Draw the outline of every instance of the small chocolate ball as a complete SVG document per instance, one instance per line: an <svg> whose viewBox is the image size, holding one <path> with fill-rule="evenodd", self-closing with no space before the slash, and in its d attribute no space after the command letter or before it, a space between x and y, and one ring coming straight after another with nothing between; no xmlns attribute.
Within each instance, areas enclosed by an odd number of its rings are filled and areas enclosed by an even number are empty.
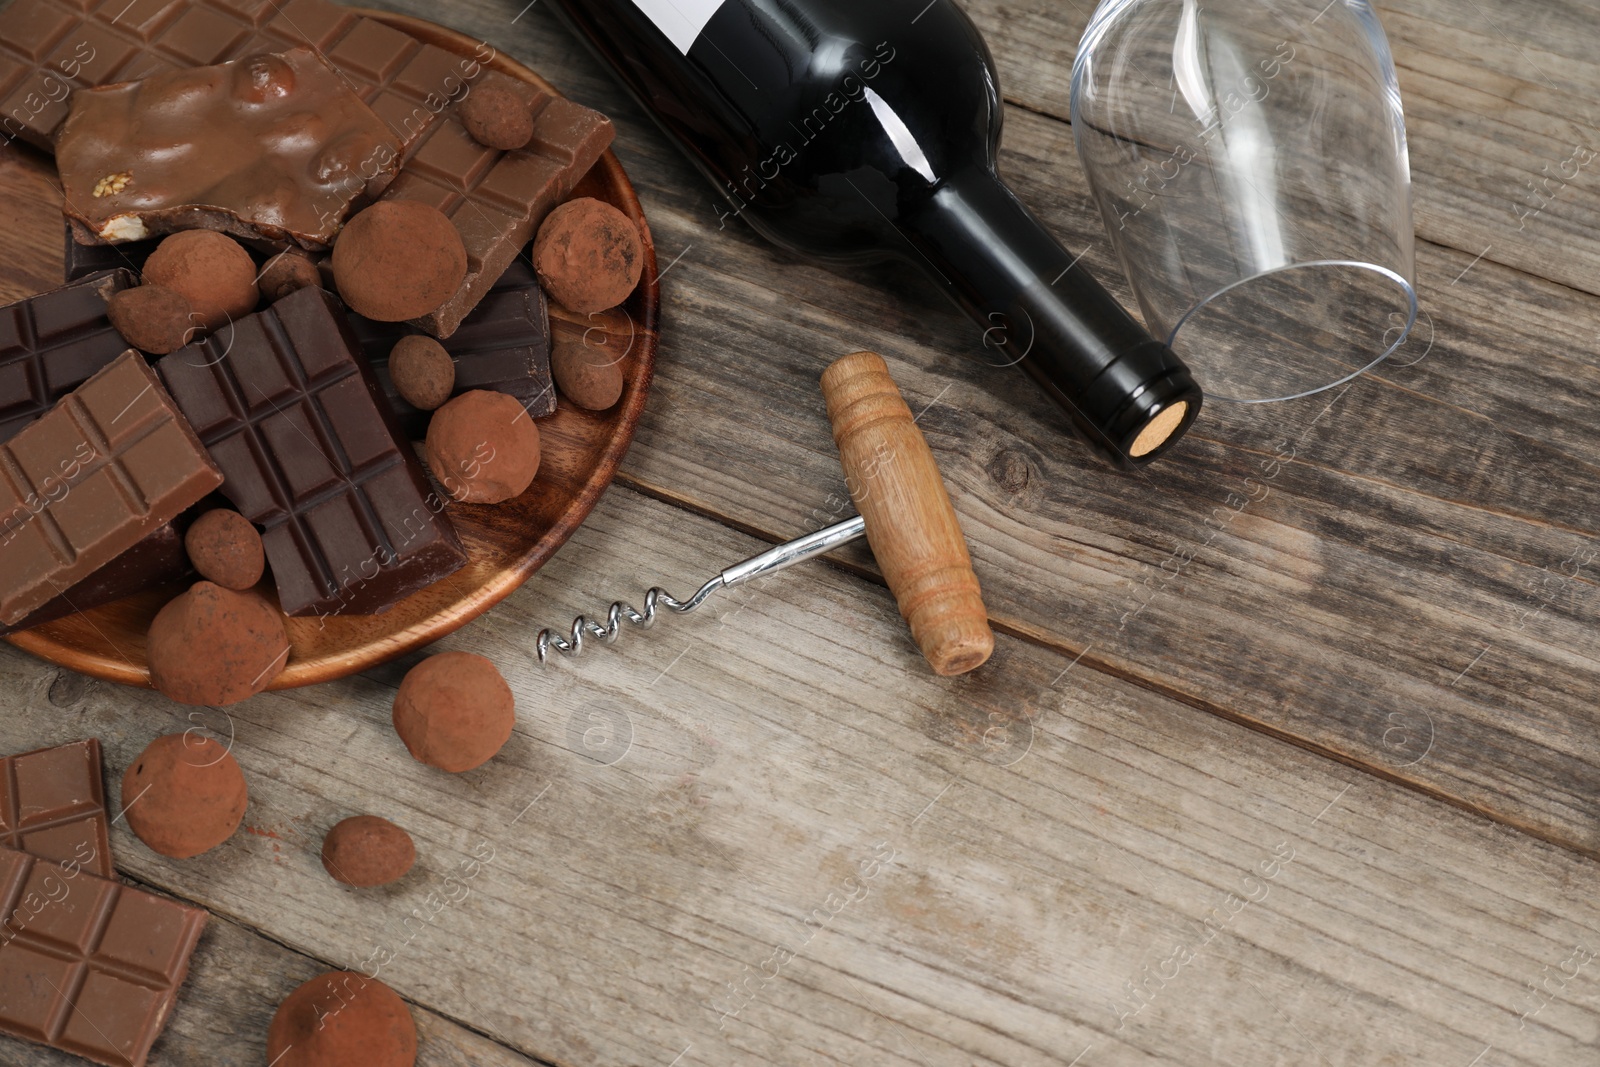
<svg viewBox="0 0 1600 1067"><path fill-rule="evenodd" d="M355 215L337 238L332 259L335 280L341 296L353 311L377 321L396 322L424 316L438 309L458 291L466 275L467 257L461 235L447 216L430 205L414 201L381 201Z"/></svg>
<svg viewBox="0 0 1600 1067"><path fill-rule="evenodd" d="M396 388L403 399L420 410L431 411L443 405L454 391L456 371L454 360L440 343L429 337L415 335L402 338L390 353L389 372Z"/></svg>
<svg viewBox="0 0 1600 1067"><path fill-rule="evenodd" d="M226 841L240 825L249 800L246 782L238 763L228 750L216 740L191 732L162 736L153 741L126 770L122 779L122 802L130 828L151 849L163 855L180 859L190 858Z"/></svg>
<svg viewBox="0 0 1600 1067"><path fill-rule="evenodd" d="M317 287L321 285L321 273L317 264L308 256L299 252L287 251L274 256L261 271L258 283L262 296L268 303L274 303L303 288Z"/></svg>
<svg viewBox="0 0 1600 1067"><path fill-rule="evenodd" d="M335 825L325 837L321 854L324 867L335 880L354 887L377 887L397 881L410 871L416 859L414 843L407 831L387 820L376 816L361 815L348 818Z"/></svg>
<svg viewBox="0 0 1600 1067"><path fill-rule="evenodd" d="M504 393L475 389L454 398L433 413L424 444L424 454L435 475L454 499L470 503L497 503L517 497L527 490L537 473L541 459L539 430L519 400Z"/></svg>
<svg viewBox="0 0 1600 1067"><path fill-rule="evenodd" d="M553 379L563 395L578 407L592 411L603 411L610 408L620 399L624 386L624 375L612 351L590 346L580 341L560 341L554 346L551 355L551 368Z"/></svg>
<svg viewBox="0 0 1600 1067"><path fill-rule="evenodd" d="M395 729L414 758L435 768L460 773L479 766L497 754L509 738L516 720L513 693L492 662L482 656L461 652L444 652L425 659L406 674L394 699L393 718Z"/></svg>
<svg viewBox="0 0 1600 1067"><path fill-rule="evenodd" d="M250 589L260 581L264 571L264 548L260 535L252 524L237 512L226 509L215 509L202 514L188 530L185 537L185 548L191 562L202 577L227 589L238 591Z"/></svg>
<svg viewBox="0 0 1600 1067"><path fill-rule="evenodd" d="M147 634L147 654L152 683L159 692L180 703L199 705L226 705L239 702L265 689L283 671L289 655L289 642L282 614L257 594L234 591L204 580L166 604L156 615Z"/></svg>
<svg viewBox="0 0 1600 1067"><path fill-rule="evenodd" d="M153 355L166 355L186 346L198 331L198 321L191 302L175 290L157 284L148 284L116 292L107 303L107 315L112 325L130 346Z"/></svg>
<svg viewBox="0 0 1600 1067"><path fill-rule="evenodd" d="M533 248L533 259L538 277L550 296L571 311L583 314L600 312L623 303L639 282L644 264L643 246L637 227L624 213L609 204L590 198L578 198L555 208L541 226Z"/></svg>
<svg viewBox="0 0 1600 1067"><path fill-rule="evenodd" d="M269 1027L265 1062L278 1067L415 1067L418 1041L415 1025L406 1003L382 981L347 971L323 974L300 985L280 1005Z"/></svg>
<svg viewBox="0 0 1600 1067"><path fill-rule="evenodd" d="M523 148L532 140L534 124L530 108L517 94L504 86L489 84L473 88L458 109L458 115L471 136L486 147L507 151Z"/></svg>
<svg viewBox="0 0 1600 1067"><path fill-rule="evenodd" d="M143 272L144 282L176 290L189 301L204 328L214 330L253 313L260 299L254 262L244 248L231 238L215 231L193 230L174 234L164 239L146 261Z"/></svg>

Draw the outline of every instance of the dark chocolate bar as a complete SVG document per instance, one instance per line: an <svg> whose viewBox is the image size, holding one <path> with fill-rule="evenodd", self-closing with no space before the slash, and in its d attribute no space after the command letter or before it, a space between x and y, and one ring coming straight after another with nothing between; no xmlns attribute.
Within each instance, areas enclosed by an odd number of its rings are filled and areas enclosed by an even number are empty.
<svg viewBox="0 0 1600 1067"><path fill-rule="evenodd" d="M184 545L183 534L175 523L166 523L110 562L13 625L0 625L0 636L34 627L163 585L182 582L194 575Z"/></svg>
<svg viewBox="0 0 1600 1067"><path fill-rule="evenodd" d="M74 862L93 873L107 878L115 877L108 836L109 822L102 778L102 761L99 740L92 739L0 758L0 845L57 863Z"/></svg>
<svg viewBox="0 0 1600 1067"><path fill-rule="evenodd" d="M550 332L547 302L530 265L520 256L508 267L490 293L443 344L456 363L455 393L482 388L506 393L520 400L532 418L553 415L557 404L550 373ZM380 323L349 312L350 324L404 433L417 441L425 435L431 413L416 409L401 397L389 374L388 360L395 343L402 337L422 332L413 327L396 323Z"/></svg>
<svg viewBox="0 0 1600 1067"><path fill-rule="evenodd" d="M412 323L439 339L451 336L533 238L547 214L567 197L615 139L614 126L604 115L500 73L487 72L478 84L502 86L524 99L535 113L533 139L525 148L507 152L486 147L472 138L454 110L446 113L423 136L383 198L424 201L444 212L455 223L468 253L468 271L460 290L441 309Z"/></svg>
<svg viewBox="0 0 1600 1067"><path fill-rule="evenodd" d="M291 294L267 310L237 322L230 337L213 337L162 359L157 370L226 477L221 491L245 517L263 528L263 542L286 614L374 614L466 565L466 555L414 452L401 435L333 297L310 287Z"/></svg>
<svg viewBox="0 0 1600 1067"><path fill-rule="evenodd" d="M5 441L51 408L55 403L125 352L129 346L106 317L106 304L113 293L137 284L132 272L115 270L0 308L0 442Z"/></svg>
<svg viewBox="0 0 1600 1067"><path fill-rule="evenodd" d="M104 241L121 242L184 229L209 228L241 237L293 241L308 248L328 248L355 202L380 192L398 168L400 144L387 125L308 47L296 47L279 54L258 54L217 65L159 74L141 81L75 91L68 119L56 136L56 157L67 216Z"/></svg>
<svg viewBox="0 0 1600 1067"><path fill-rule="evenodd" d="M0 623L13 625L112 561L217 487L223 478L141 355L130 349L0 447Z"/></svg>
<svg viewBox="0 0 1600 1067"><path fill-rule="evenodd" d="M47 1045L110 1067L143 1067L172 1010L208 916L204 910L93 874L82 862L52 863L12 849L0 849L0 915L6 916L0 935L0 1032Z"/></svg>

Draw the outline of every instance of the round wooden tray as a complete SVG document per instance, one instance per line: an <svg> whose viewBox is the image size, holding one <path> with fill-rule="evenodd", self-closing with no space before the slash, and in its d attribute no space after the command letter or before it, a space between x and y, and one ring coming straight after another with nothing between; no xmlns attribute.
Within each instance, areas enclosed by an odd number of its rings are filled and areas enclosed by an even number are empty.
<svg viewBox="0 0 1600 1067"><path fill-rule="evenodd" d="M271 688L294 688L347 676L439 639L477 617L515 590L559 548L586 518L610 482L631 441L647 398L655 360L659 303L658 269L651 235L633 187L616 157L608 151L574 192L613 204L636 221L644 241L645 265L641 285L623 307L601 316L579 317L552 305L552 335L577 339L600 328L623 358L627 383L622 400L609 413L589 414L562 402L556 414L540 421L543 464L531 489L516 500L494 506L453 504L446 511L469 554L469 564L451 577L413 595L382 615L289 619L290 663ZM0 293L8 302L60 284L62 225L53 164L41 155L13 148L0 154ZM131 685L149 685L144 634L157 609L179 590L152 591L6 637L12 644L47 660L96 677ZM436 24L386 12L366 11L368 15L454 53L482 58L481 42ZM556 90L531 70L499 54L486 65L555 94Z"/></svg>

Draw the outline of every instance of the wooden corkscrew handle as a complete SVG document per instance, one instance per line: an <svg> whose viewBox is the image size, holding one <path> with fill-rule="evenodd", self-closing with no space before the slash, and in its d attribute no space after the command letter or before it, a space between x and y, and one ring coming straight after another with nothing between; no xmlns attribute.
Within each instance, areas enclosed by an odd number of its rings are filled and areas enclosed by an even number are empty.
<svg viewBox="0 0 1600 1067"><path fill-rule="evenodd" d="M937 675L956 675L978 668L992 654L994 638L962 531L931 450L879 354L859 351L832 364L822 375L822 388L852 500L865 521L869 544L921 651Z"/></svg>

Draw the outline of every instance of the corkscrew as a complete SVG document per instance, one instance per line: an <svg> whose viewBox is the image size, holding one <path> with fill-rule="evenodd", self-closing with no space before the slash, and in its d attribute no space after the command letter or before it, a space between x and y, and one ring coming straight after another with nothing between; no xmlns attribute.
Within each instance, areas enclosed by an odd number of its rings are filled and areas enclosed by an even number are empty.
<svg viewBox="0 0 1600 1067"><path fill-rule="evenodd" d="M993 636L962 532L930 449L880 356L862 351L838 360L822 375L822 386L851 496L860 514L761 553L721 571L683 601L656 586L647 592L642 612L626 601L613 602L603 623L579 614L567 637L549 628L540 631L535 643L540 663L547 662L551 648L567 656L580 655L588 638L611 645L619 638L624 620L642 630L652 628L663 607L676 614L691 614L724 589L767 576L866 536L916 642L937 674L954 676L985 663L993 648Z"/></svg>

